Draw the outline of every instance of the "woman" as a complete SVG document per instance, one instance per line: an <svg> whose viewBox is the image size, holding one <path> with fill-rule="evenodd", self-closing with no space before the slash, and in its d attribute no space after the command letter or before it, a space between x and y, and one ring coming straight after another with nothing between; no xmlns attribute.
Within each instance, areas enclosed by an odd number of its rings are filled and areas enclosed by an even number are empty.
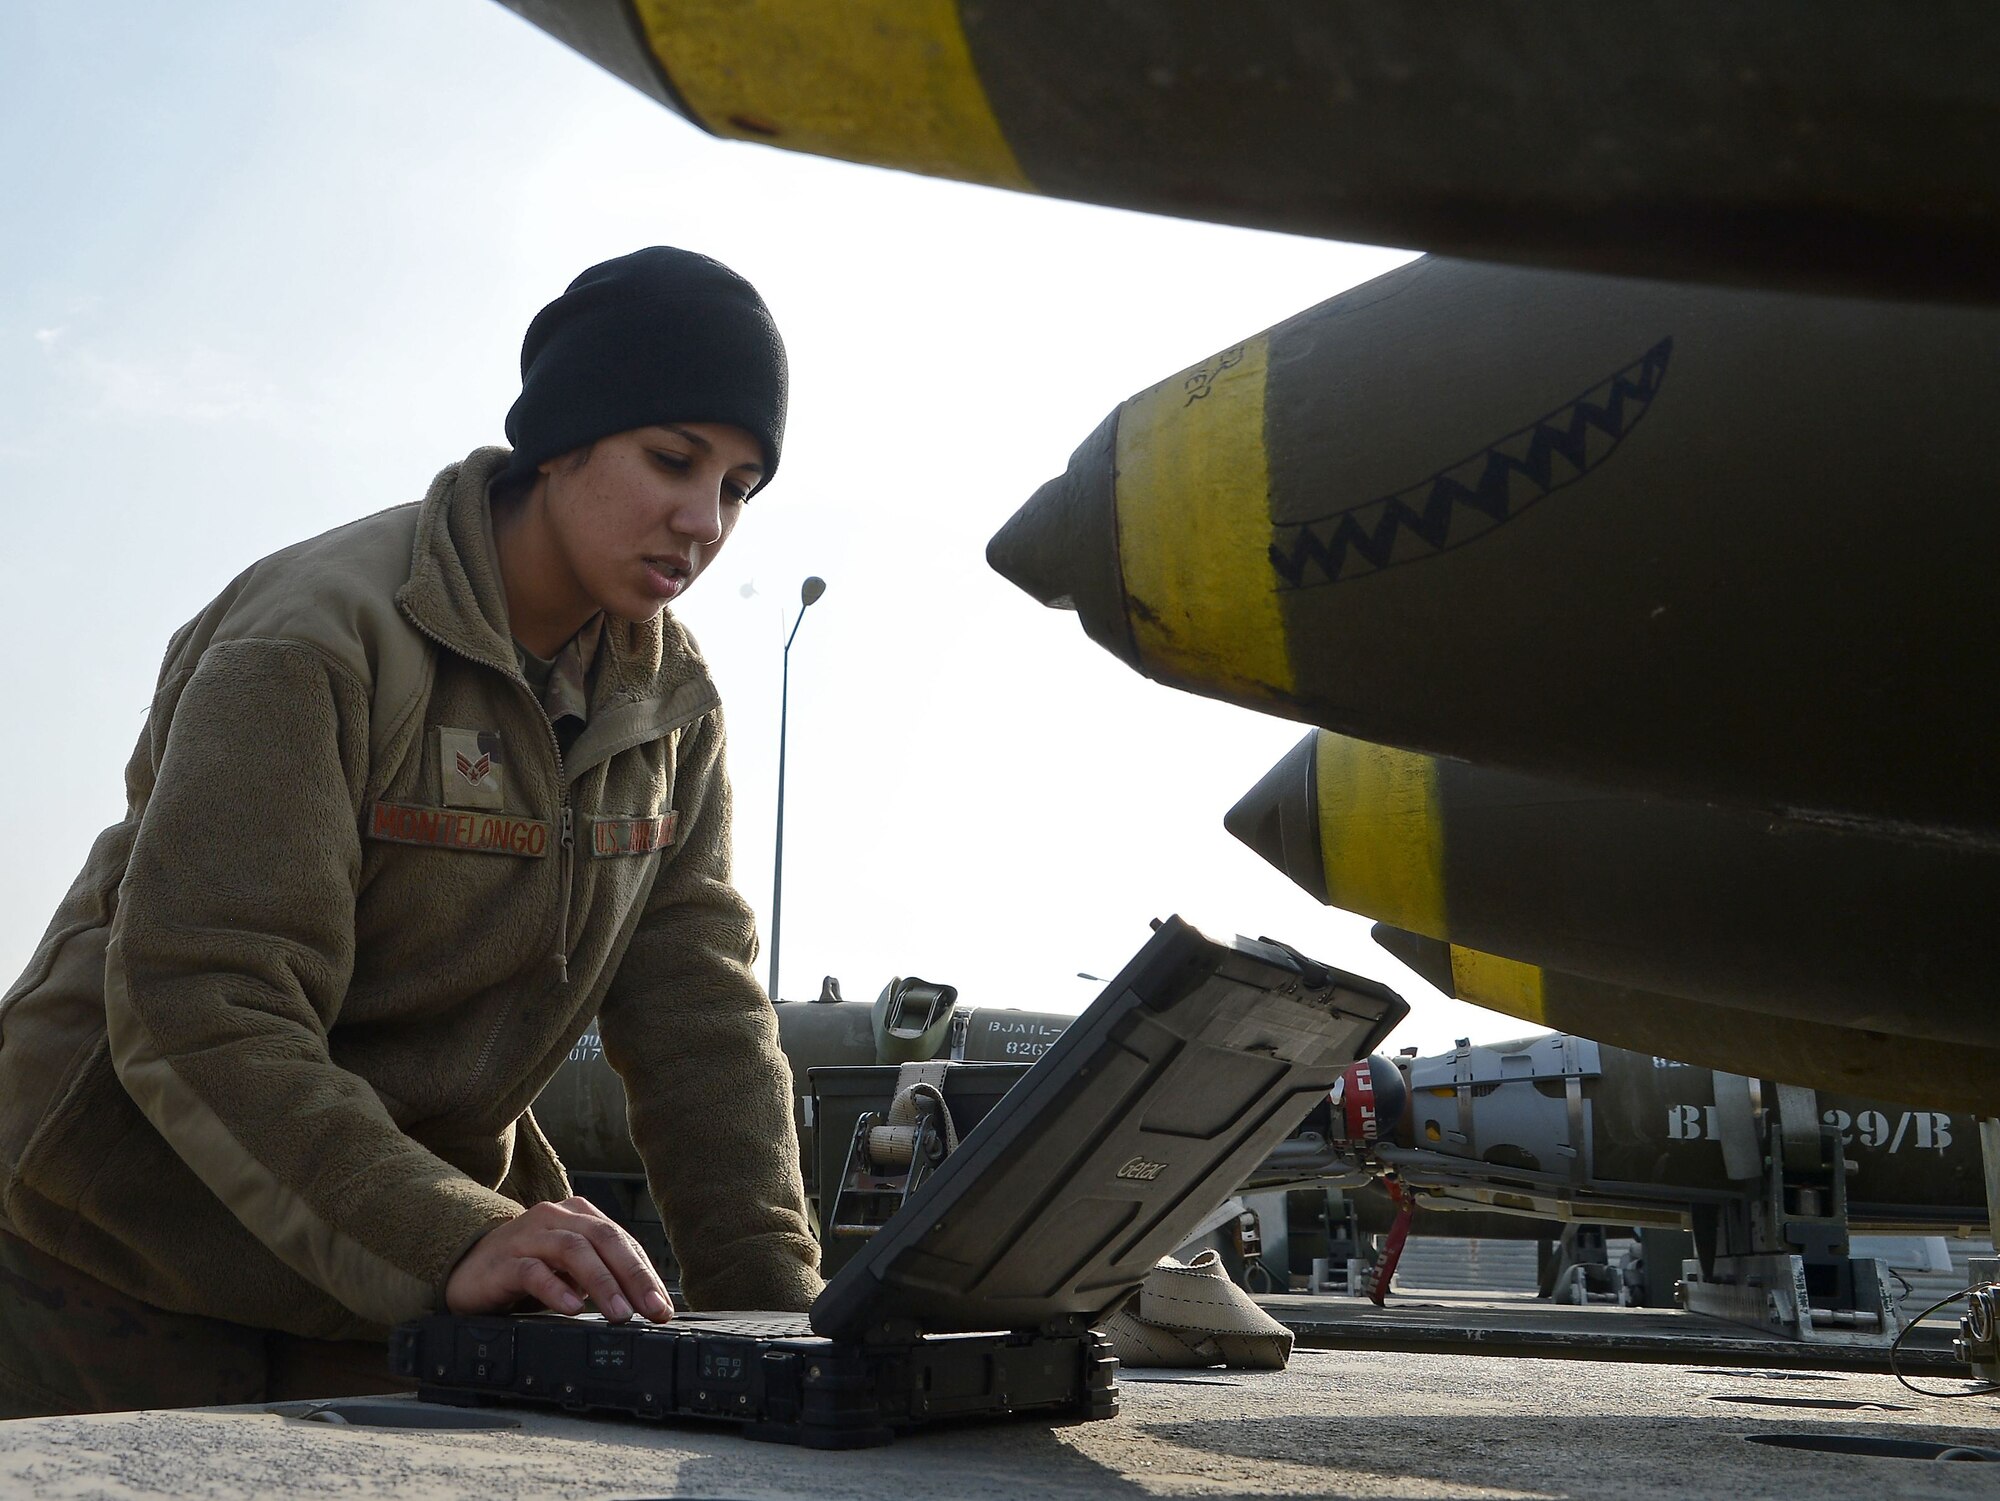
<svg viewBox="0 0 2000 1501"><path fill-rule="evenodd" d="M382 1388L385 1327L438 1306L478 1313L528 1303L669 1318L665 1292L637 1246L570 1188L527 1108L592 1017L627 1090L632 1128L695 1305L803 1309L819 1289L773 1012L752 974L754 919L729 880L730 810L717 694L688 635L664 610L713 559L779 460L787 392L784 347L756 290L713 260L658 246L589 269L531 323L505 449L482 449L440 473L423 501L353 523L257 562L173 639L128 776L128 816L102 835L0 1017L0 1408L6 1415L327 1395Z"/></svg>

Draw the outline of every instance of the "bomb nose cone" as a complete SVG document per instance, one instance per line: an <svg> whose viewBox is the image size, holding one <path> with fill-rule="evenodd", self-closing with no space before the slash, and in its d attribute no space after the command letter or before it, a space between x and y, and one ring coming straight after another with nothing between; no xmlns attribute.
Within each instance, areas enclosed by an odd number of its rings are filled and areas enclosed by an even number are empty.
<svg viewBox="0 0 2000 1501"><path fill-rule="evenodd" d="M1327 891L1318 816L1316 736L1309 734L1284 756L1224 816L1224 828L1320 901L1327 900Z"/></svg>
<svg viewBox="0 0 2000 1501"><path fill-rule="evenodd" d="M1078 607L1074 596L1076 552L1072 545L1077 509L1068 503L1069 475L1061 476L1042 485L987 544L986 559L994 570L1047 607L1073 610Z"/></svg>
<svg viewBox="0 0 2000 1501"><path fill-rule="evenodd" d="M1042 485L988 543L987 560L994 570L1045 605L1077 612L1086 635L1136 668L1140 664L1126 612L1119 555L1115 492L1115 445L1118 413L1114 411L1075 451L1064 474Z"/></svg>
<svg viewBox="0 0 2000 1501"><path fill-rule="evenodd" d="M1371 936L1381 947L1446 996L1456 996L1456 983L1452 969L1450 945L1443 941L1377 922L1371 929Z"/></svg>

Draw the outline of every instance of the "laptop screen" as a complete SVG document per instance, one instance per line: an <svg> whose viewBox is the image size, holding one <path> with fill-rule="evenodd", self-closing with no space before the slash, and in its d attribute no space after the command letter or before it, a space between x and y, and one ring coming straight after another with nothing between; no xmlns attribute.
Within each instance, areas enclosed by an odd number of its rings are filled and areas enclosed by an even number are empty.
<svg viewBox="0 0 2000 1501"><path fill-rule="evenodd" d="M1334 1084L1346 1064L1371 1052L1408 1010L1398 995L1375 982L1324 966L1269 940L1216 941L1171 917L1024 1077L829 1284L811 1312L815 1331L846 1341L899 1333L1029 1329L1095 1321L1136 1289L1148 1271L1235 1190Z"/></svg>

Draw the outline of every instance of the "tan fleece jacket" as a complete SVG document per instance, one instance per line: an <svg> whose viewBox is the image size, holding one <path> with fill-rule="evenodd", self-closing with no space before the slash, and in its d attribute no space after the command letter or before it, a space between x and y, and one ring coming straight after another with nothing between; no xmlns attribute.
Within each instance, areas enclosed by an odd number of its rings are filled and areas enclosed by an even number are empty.
<svg viewBox="0 0 2000 1501"><path fill-rule="evenodd" d="M718 698L690 638L670 617L639 626L606 622L588 726L565 757L515 664L484 489L507 455L486 448L442 472L423 501L348 525L254 564L171 642L147 725L127 770L128 816L103 834L0 1013L0 1205L11 1228L47 1253L153 1305L316 1337L363 1337L433 1306L456 1260L481 1233L569 1185L527 1108L593 1016L628 1093L635 1140L696 1306L804 1309L820 1287L799 1181L788 1077L770 1005L752 974L754 920L729 880L730 812Z"/></svg>

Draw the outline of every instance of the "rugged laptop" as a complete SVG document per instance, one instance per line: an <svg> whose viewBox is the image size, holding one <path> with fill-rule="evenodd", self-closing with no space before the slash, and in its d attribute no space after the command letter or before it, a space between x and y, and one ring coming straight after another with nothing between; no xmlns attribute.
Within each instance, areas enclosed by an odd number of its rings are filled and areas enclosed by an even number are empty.
<svg viewBox="0 0 2000 1501"><path fill-rule="evenodd" d="M894 1430L949 1419L1021 1413L1082 1420L1116 1413L1115 1362L1091 1327L1122 1301L1330 1090L1345 1064L1370 1053L1408 1009L1393 992L1268 940L1215 942L1177 918L1167 920L1097 999L827 1286L809 1314L684 1313L668 1324L608 1324L595 1317L434 1315L399 1327L391 1340L392 1365L430 1402L526 1401L639 1416L737 1419L750 1436L831 1448L885 1443Z"/></svg>

